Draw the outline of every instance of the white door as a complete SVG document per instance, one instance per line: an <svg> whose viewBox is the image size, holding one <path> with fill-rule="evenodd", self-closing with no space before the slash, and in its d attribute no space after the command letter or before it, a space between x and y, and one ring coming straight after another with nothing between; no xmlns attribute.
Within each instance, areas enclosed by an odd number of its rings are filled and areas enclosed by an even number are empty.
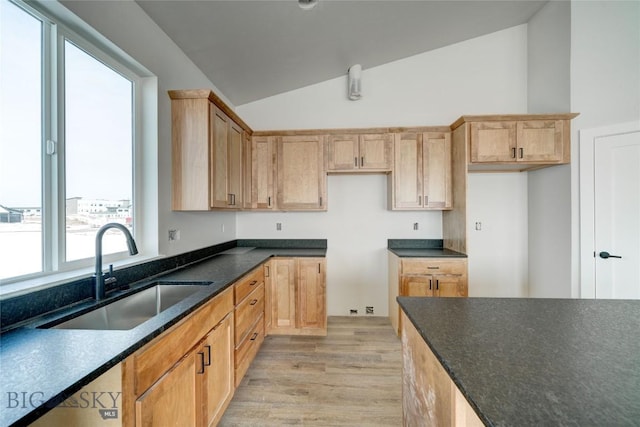
<svg viewBox="0 0 640 427"><path fill-rule="evenodd" d="M620 134L604 136L594 139L594 193L595 291L595 298L640 299L640 131Z"/></svg>

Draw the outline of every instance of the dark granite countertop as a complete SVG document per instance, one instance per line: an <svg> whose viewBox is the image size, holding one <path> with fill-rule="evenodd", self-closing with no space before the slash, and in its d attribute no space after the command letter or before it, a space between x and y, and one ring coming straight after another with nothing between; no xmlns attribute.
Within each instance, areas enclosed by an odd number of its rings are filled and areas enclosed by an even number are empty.
<svg viewBox="0 0 640 427"><path fill-rule="evenodd" d="M478 298L431 298L399 297L398 302L453 380L486 425L497 426L637 426L640 419L640 301L616 300L508 299Z"/></svg>
<svg viewBox="0 0 640 427"><path fill-rule="evenodd" d="M0 335L0 393L1 399L0 426L28 424L99 376L234 283L238 279L273 256L302 257L325 257L327 248L299 248L276 245L280 247L269 248L236 247L162 276L164 280L214 281L213 283L131 330L117 331L38 329L37 326L49 324L56 318L69 317L70 312L84 311L96 305L95 301L81 303L54 315L43 316L30 324L10 331ZM109 301L128 291L124 291L109 297ZM138 287L145 287L144 280Z"/></svg>
<svg viewBox="0 0 640 427"><path fill-rule="evenodd" d="M420 257L449 258L467 258L466 254L443 248L443 240L439 239L388 239L388 250L396 255L400 257Z"/></svg>

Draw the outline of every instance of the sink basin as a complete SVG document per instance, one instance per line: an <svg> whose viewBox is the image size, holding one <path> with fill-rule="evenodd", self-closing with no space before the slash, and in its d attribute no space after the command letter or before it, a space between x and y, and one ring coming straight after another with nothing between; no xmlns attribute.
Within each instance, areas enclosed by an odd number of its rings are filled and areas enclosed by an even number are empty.
<svg viewBox="0 0 640 427"><path fill-rule="evenodd" d="M181 301L187 297L201 290L203 285L208 285L212 282L170 282L158 281L152 286L142 291L135 293L72 319L50 327L54 329L79 329L102 330L128 330L135 327Z"/></svg>

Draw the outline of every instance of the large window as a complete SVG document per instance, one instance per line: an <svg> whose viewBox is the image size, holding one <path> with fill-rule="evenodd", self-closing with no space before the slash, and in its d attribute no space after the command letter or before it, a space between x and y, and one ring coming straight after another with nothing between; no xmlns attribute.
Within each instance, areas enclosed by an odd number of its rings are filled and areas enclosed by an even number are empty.
<svg viewBox="0 0 640 427"><path fill-rule="evenodd" d="M0 280L11 281L92 264L95 253L95 236L99 227L109 222L118 222L128 226L138 240L140 235L136 234L134 180L136 122L135 117L137 76L115 58L107 54L45 15L21 3L1 0L0 8ZM106 233L103 240L103 254L113 254L112 259L125 256L126 246L124 236L117 231Z"/></svg>

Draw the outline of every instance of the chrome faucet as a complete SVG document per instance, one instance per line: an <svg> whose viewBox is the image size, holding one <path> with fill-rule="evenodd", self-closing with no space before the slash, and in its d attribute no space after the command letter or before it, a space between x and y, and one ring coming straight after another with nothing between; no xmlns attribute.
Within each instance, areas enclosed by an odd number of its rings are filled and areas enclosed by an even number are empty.
<svg viewBox="0 0 640 427"><path fill-rule="evenodd" d="M107 229L116 228L122 231L125 235L130 256L139 253L132 235L124 225L117 223L107 223L99 229L96 235L95 254L96 259L95 264L95 272L94 276L95 290L95 299L99 301L105 298L105 278L102 272L102 238Z"/></svg>

